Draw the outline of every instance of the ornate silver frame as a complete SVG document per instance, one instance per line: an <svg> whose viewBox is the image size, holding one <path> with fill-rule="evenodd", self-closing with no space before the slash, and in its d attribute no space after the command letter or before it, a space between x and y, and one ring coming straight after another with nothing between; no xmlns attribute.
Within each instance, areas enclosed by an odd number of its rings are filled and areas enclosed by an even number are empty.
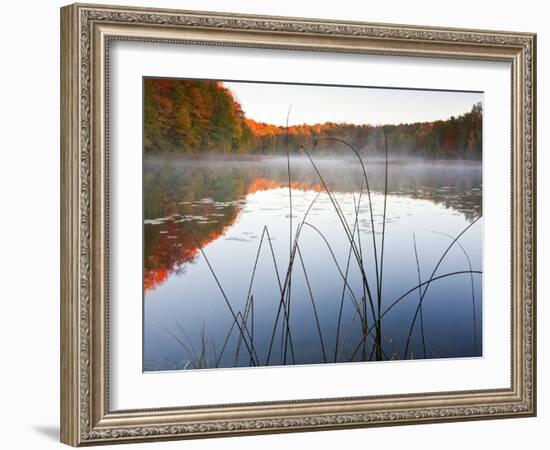
<svg viewBox="0 0 550 450"><path fill-rule="evenodd" d="M536 205L535 138L536 35L527 33L441 28L306 19L75 4L61 8L61 417L61 441L74 446L152 440L320 430L327 429L528 416L536 415L536 347L535 324ZM109 44L112 40L203 43L215 45L426 57L508 61L512 68L512 269L512 383L509 389L312 400L153 410L110 411L108 394L108 326L107 215L108 112L106 105Z"/></svg>

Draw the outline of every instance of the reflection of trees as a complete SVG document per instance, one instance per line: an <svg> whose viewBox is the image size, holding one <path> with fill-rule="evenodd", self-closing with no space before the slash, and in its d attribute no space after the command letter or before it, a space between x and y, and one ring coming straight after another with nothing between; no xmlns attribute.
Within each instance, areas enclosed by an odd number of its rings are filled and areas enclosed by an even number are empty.
<svg viewBox="0 0 550 450"><path fill-rule="evenodd" d="M158 172L145 174L145 218L162 218L158 222L146 224L144 234L144 284L145 290L153 289L164 282L173 271L182 270L185 263L191 262L199 252L198 242L202 247L222 236L235 221L241 208L239 201L247 194L287 186L287 181L259 177L253 178L248 174L238 170L228 170L218 176L214 176L206 171L185 170L185 175L179 174L171 166ZM296 181L291 184L293 189L321 191L322 187L319 183L300 182Z"/></svg>
<svg viewBox="0 0 550 450"><path fill-rule="evenodd" d="M196 240L203 246L223 235L225 231L236 219L240 206L232 201L241 197L244 190L245 183L238 173L224 173L217 177L208 172L189 170L179 171L170 166L164 166L159 170L144 170L144 219L163 219L151 224L146 224L144 228L144 285L146 290L154 288L166 280L169 274L176 270L180 270L182 265L193 260L199 250ZM216 220L202 220L210 217L215 212ZM192 227L193 235L189 232L188 227ZM212 199L207 202L203 201L205 199Z"/></svg>
<svg viewBox="0 0 550 450"><path fill-rule="evenodd" d="M164 282L172 272L183 270L183 263L192 262L199 251L197 244L193 236L178 224L173 222L168 222L158 226L145 226L145 241L146 247L145 254L144 287L146 291L155 288ZM237 216L237 210L235 210L232 219L228 218L228 224L220 223L215 226L193 225L193 231L202 247L213 241L224 234L225 230L234 222Z"/></svg>
<svg viewBox="0 0 550 450"><path fill-rule="evenodd" d="M144 229L144 287L146 291L155 288L164 282L172 272L184 269L185 264L193 261L199 251L197 241L202 247L222 236L238 217L244 197L250 193L287 186L288 180L286 162L276 159L260 161L229 161L225 162L149 160L144 164L144 215L146 222ZM481 214L482 201L481 190L481 172L479 164L433 163L406 163L392 162L389 169L388 189L391 194L427 200L462 213L470 221ZM329 187L336 192L355 192L359 190L362 180L362 173L355 161L320 160L317 165ZM322 191L318 178L310 165L298 159L292 161L292 189ZM383 193L384 185L383 163L369 162L367 167L371 192Z"/></svg>

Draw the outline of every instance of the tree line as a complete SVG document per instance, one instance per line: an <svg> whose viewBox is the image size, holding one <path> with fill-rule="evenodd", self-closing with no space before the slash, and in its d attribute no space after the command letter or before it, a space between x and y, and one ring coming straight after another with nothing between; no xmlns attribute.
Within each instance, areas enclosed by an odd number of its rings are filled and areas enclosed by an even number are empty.
<svg viewBox="0 0 550 450"><path fill-rule="evenodd" d="M384 151L384 140L387 139L392 157L423 157L439 159L482 159L482 103L474 104L469 112L446 120L379 126L328 122L321 124L305 124L286 127L259 122L246 117L239 103L221 82L204 80L184 80L145 78L144 83L144 149L147 154L194 154L210 152L236 154L284 154L288 150L296 153L302 145L322 153L331 153L338 150L338 144L330 139L336 138L344 140L364 153L382 155Z"/></svg>

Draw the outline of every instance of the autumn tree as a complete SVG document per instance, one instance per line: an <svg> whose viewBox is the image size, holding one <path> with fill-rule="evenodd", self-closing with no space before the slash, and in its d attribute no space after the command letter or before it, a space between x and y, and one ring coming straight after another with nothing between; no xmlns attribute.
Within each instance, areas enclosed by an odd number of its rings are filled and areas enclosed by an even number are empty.
<svg viewBox="0 0 550 450"><path fill-rule="evenodd" d="M226 153L285 154L287 147L292 152L297 152L301 146L315 149L318 154L338 152L339 146L327 137L345 140L364 154L384 156L383 131L385 129L392 157L408 157L415 156L444 159L482 159L482 103L475 104L470 112L446 120L382 126L328 122L320 124L299 124L286 127L259 122L246 118L241 106L228 89L220 82L204 80L184 80L145 78L144 83L144 149L147 154L162 153L193 154L208 152Z"/></svg>

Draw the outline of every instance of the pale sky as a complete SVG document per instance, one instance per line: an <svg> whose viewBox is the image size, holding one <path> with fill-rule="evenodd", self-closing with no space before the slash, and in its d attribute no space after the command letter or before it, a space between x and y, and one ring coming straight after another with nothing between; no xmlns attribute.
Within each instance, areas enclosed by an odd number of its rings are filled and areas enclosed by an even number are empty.
<svg viewBox="0 0 550 450"><path fill-rule="evenodd" d="M289 121L290 125L306 123L342 122L374 125L407 123L431 121L440 119L444 120L470 111L474 103L482 102L482 93L436 91L351 87L316 86L241 82L223 82L232 92L241 105L247 117L262 122L285 126L288 108L292 105Z"/></svg>

